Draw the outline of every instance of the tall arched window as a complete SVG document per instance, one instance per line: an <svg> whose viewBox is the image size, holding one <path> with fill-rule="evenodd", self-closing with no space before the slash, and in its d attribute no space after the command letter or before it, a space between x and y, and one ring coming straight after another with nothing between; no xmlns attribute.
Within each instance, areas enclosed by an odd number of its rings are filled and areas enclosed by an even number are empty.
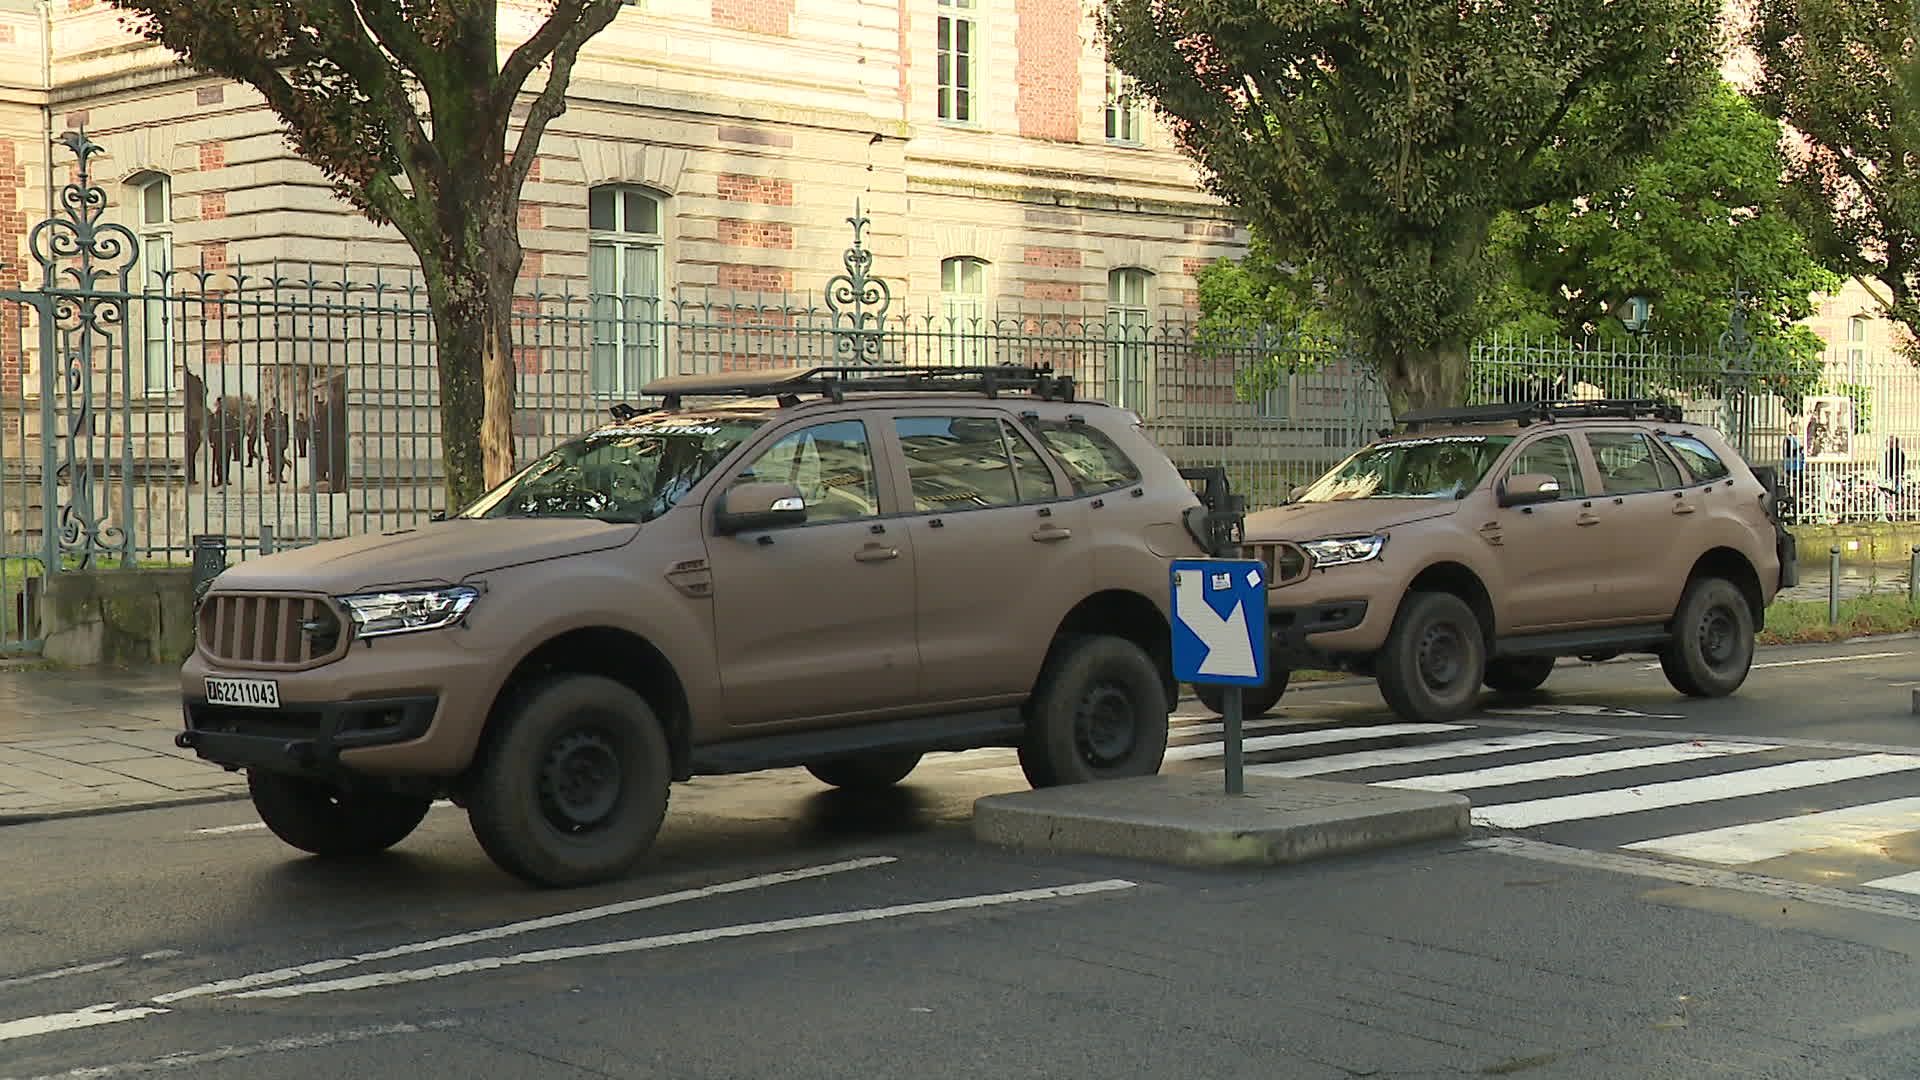
<svg viewBox="0 0 1920 1080"><path fill-rule="evenodd" d="M134 231L139 243L139 287L143 294L141 309L143 351L141 359L144 390L152 395L169 393L173 384L172 343L173 313L167 299L173 262L170 176L158 173L144 173L130 181L135 221Z"/></svg>
<svg viewBox="0 0 1920 1080"><path fill-rule="evenodd" d="M1145 414L1152 397L1150 362L1147 340L1150 317L1151 272L1136 266L1111 269L1108 278L1107 332L1109 339L1107 383L1109 403Z"/></svg>
<svg viewBox="0 0 1920 1080"><path fill-rule="evenodd" d="M942 359L948 363L984 363L988 352L986 308L986 261L975 257L961 256L942 259L941 266Z"/></svg>
<svg viewBox="0 0 1920 1080"><path fill-rule="evenodd" d="M661 373L662 314L660 309L664 239L662 200L642 188L616 184L593 187L589 193L590 297L593 328L592 389L601 396L626 396Z"/></svg>

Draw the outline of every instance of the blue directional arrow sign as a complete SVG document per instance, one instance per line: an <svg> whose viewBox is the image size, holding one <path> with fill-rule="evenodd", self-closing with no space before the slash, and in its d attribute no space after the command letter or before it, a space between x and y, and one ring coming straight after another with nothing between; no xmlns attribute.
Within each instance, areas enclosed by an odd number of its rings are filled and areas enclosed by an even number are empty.
<svg viewBox="0 0 1920 1080"><path fill-rule="evenodd" d="M1261 686L1269 679L1267 597L1264 565L1256 560L1188 559L1173 561L1171 571L1173 623L1173 666L1179 682L1236 686Z"/></svg>

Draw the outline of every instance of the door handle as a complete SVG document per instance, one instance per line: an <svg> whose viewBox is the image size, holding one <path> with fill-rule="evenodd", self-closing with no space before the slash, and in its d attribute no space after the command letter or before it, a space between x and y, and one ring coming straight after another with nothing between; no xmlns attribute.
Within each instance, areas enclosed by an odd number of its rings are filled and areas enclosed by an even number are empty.
<svg viewBox="0 0 1920 1080"><path fill-rule="evenodd" d="M1576 519L1576 524L1583 527L1596 525L1600 523L1600 519L1589 512L1582 512Z"/></svg>
<svg viewBox="0 0 1920 1080"><path fill-rule="evenodd" d="M854 554L855 561L866 562L875 562L888 561L898 558L900 553L897 547L887 547L876 544L870 544Z"/></svg>
<svg viewBox="0 0 1920 1080"><path fill-rule="evenodd" d="M1060 527L1052 525L1046 525L1034 531L1029 535L1036 542L1048 543L1068 539L1072 534L1070 529Z"/></svg>
<svg viewBox="0 0 1920 1080"><path fill-rule="evenodd" d="M1676 502L1673 507L1672 512L1676 515L1684 515L1696 512L1696 508L1692 505L1684 502Z"/></svg>

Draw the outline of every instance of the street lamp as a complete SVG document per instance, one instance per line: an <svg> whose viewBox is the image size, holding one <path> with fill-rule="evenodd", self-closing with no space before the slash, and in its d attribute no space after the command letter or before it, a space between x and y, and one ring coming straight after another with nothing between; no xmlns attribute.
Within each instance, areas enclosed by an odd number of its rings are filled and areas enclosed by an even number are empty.
<svg viewBox="0 0 1920 1080"><path fill-rule="evenodd" d="M1643 295L1636 294L1628 297L1615 312L1628 333L1637 335L1645 331L1649 323L1651 308L1651 300Z"/></svg>

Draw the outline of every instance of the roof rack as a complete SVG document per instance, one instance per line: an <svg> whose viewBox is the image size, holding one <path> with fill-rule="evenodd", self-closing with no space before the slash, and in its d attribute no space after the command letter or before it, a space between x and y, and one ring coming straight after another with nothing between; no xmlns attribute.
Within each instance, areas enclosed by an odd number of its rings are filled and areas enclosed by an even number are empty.
<svg viewBox="0 0 1920 1080"><path fill-rule="evenodd" d="M1046 400L1074 401L1074 377L1053 374L1051 366L1002 364L978 366L921 365L862 365L794 367L757 371L666 376L649 382L639 392L644 396L662 398L664 410L678 409L684 397L718 396L777 397L795 402L801 394L818 393L840 403L848 392L910 392L977 393L992 398L1003 392L1027 392ZM650 410L633 410L632 416Z"/></svg>
<svg viewBox="0 0 1920 1080"><path fill-rule="evenodd" d="M1411 432L1430 427L1517 422L1521 427L1533 423L1572 419L1649 419L1673 423L1683 422L1684 414L1680 406L1654 399L1576 399L1495 404L1414 411L1399 417L1396 422Z"/></svg>

